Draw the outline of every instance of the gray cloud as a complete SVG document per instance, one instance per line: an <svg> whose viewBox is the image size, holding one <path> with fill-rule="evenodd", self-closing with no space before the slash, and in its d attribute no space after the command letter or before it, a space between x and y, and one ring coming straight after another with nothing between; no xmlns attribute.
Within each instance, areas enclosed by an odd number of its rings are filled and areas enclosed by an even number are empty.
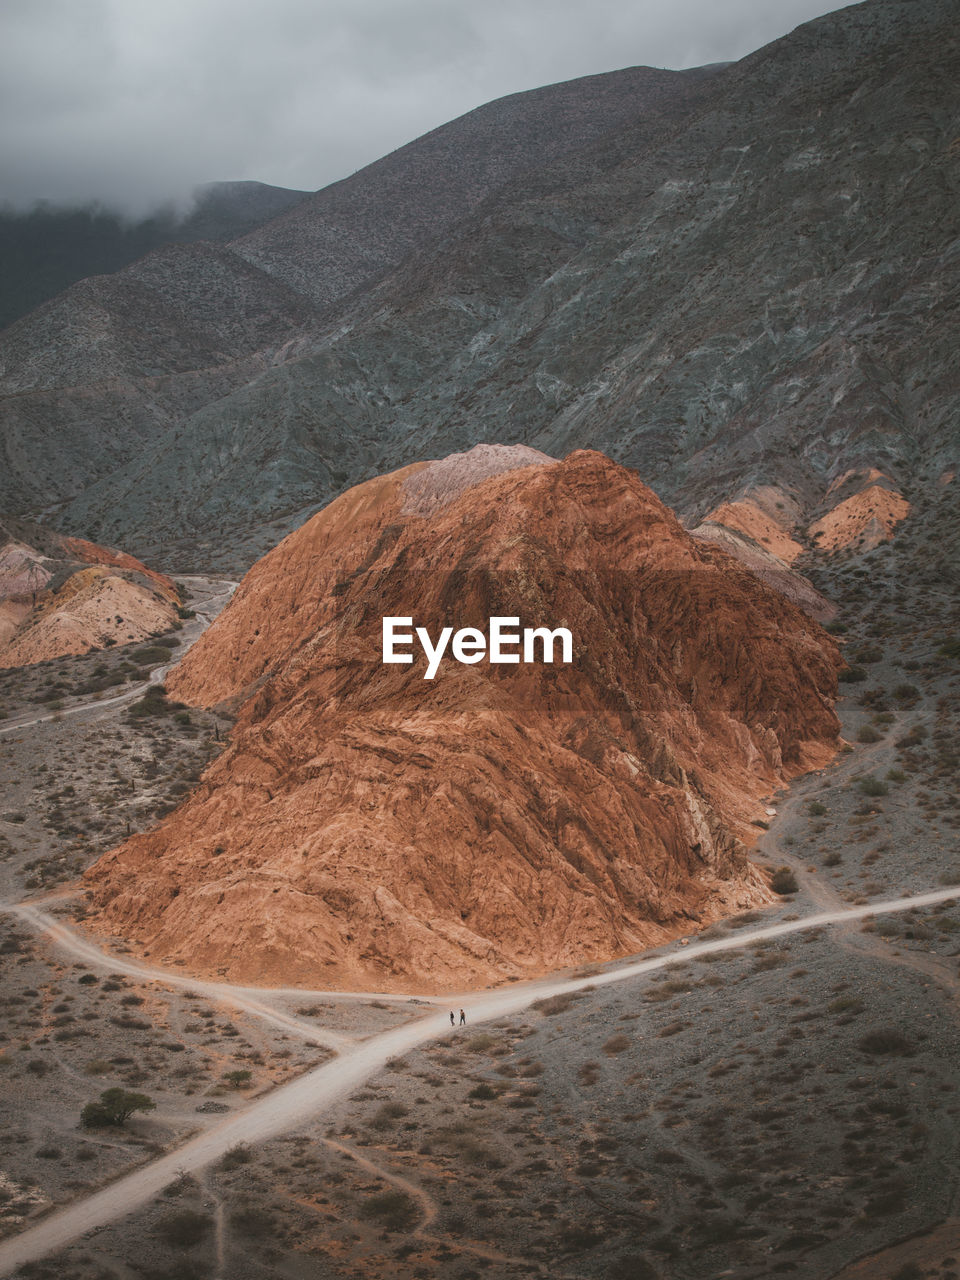
<svg viewBox="0 0 960 1280"><path fill-rule="evenodd" d="M484 0L222 0L4 0L0 22L0 201L73 203L97 199L138 213L209 180L249 178L296 188L317 189L483 102L522 89L635 64L678 67L735 59L838 5L807 0L609 0Z"/></svg>

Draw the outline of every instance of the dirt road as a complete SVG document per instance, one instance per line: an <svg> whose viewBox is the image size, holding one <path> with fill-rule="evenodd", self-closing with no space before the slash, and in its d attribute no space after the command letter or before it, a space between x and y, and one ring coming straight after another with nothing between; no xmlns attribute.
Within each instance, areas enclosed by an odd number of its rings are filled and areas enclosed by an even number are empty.
<svg viewBox="0 0 960 1280"><path fill-rule="evenodd" d="M153 669L148 680L129 687L123 693L109 698L91 699L75 705L39 715L28 713L13 718L0 725L0 736L11 734L42 723L76 717L96 718L104 712L130 703L141 697L149 686L162 683L171 667L179 663L183 655L203 633L226 604L239 584L228 580L188 577L180 580L191 584L195 589L196 616L186 622L180 634L182 647L171 662Z"/></svg>
<svg viewBox="0 0 960 1280"><path fill-rule="evenodd" d="M467 1009L470 1026L522 1012L535 999L623 981L704 954L741 949L760 941L888 913L929 906L960 897L960 885L854 907L839 908L772 925L739 931L733 936L698 942L578 980L543 980L495 991L419 997L433 1006L441 1006L420 1019L342 1049L338 1057L260 1099L161 1158L120 1179L102 1191L48 1215L43 1221L0 1244L0 1275L8 1275L18 1267L56 1251L85 1234L136 1209L156 1195L180 1173L207 1166L235 1145L263 1142L313 1116L358 1087L388 1062L425 1042L451 1035L447 1011L453 1004ZM10 904L3 909L52 935L55 942L90 963L92 951L100 963L117 967L120 961L28 905ZM219 993L232 989L238 998L251 998L252 989L216 984ZM183 982L183 976L152 969L164 983ZM266 988L258 994L257 1004L269 995ZM379 993L365 993L372 998L382 998Z"/></svg>

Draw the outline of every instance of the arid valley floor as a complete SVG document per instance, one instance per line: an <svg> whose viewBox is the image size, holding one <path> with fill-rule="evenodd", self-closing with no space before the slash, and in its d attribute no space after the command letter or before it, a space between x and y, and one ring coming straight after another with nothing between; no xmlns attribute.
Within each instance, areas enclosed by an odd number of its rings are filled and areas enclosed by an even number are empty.
<svg viewBox="0 0 960 1280"><path fill-rule="evenodd" d="M793 868L798 888L770 910L743 914L656 953L658 968L606 982L627 961L554 976L580 990L544 986L442 998L230 990L177 973L150 972L149 959L83 945L75 875L128 830L147 824L185 792L230 726L208 712L130 715L134 697L82 692L98 666L139 662L121 648L4 675L0 751L8 784L2 817L4 1079L0 1266L17 1231L57 1220L56 1212L163 1160L161 1183L132 1211L14 1273L67 1280L307 1277L678 1277L936 1278L960 1275L957 1195L960 903L960 812L956 784L960 676L952 621L935 585L902 577L915 545L944 513L932 508L906 539L814 576L817 587L844 603L838 624L853 677L840 685L845 745L834 764L774 798L751 855L760 863ZM217 1128L261 1107L277 1087L358 1052L394 1027L413 1047L360 1069L356 1088L319 1109L300 1097L301 1114L261 1141L217 1139ZM109 1132L79 1128L80 1107L114 1084L147 1092L157 1108ZM191 636L228 596L228 584L196 581ZM856 906L860 914L837 924L802 929L802 917ZM935 891L941 901L884 912L869 905ZM207 1134L216 1156L177 1164ZM508 1001L514 1011L484 1018L484 999ZM752 936L781 921L796 930L773 939ZM908 597L910 609L885 610L884 592ZM464 1006L468 1024L450 1028L447 1008ZM857 566L870 565L869 591Z"/></svg>

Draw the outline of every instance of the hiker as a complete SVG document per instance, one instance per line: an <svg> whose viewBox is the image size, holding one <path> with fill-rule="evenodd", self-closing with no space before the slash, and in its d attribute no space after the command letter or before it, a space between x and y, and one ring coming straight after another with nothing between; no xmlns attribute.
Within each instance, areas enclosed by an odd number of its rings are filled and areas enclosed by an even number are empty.
<svg viewBox="0 0 960 1280"><path fill-rule="evenodd" d="M460 1012L460 1017L459 1022L461 1026L465 1025L466 1019L464 1010L461 1007Z"/></svg>
<svg viewBox="0 0 960 1280"><path fill-rule="evenodd" d="M455 1015L453 1009L450 1012L450 1020L451 1026L455 1026Z"/></svg>

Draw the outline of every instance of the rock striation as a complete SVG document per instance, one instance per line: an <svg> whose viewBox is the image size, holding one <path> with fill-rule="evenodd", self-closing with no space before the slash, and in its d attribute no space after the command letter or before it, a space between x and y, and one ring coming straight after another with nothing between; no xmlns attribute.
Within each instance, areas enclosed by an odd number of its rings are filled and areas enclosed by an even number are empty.
<svg viewBox="0 0 960 1280"><path fill-rule="evenodd" d="M770 890L744 853L762 799L792 776L831 757L839 728L832 708L838 659L834 643L814 621L715 547L695 541L635 473L590 450L555 461L526 448L489 446L438 462L418 463L351 488L251 568L230 605L167 680L171 692L190 704L231 706L239 717L230 743L179 811L102 857L86 874L92 927L127 938L157 958L241 980L359 989L443 988L534 975L555 967L632 952L728 912L767 901ZM435 636L443 625L485 627L492 616L518 617L522 626L566 626L575 638L572 663L504 665L444 661L432 682L424 679L424 661L388 666L381 662L381 619L408 615Z"/></svg>

